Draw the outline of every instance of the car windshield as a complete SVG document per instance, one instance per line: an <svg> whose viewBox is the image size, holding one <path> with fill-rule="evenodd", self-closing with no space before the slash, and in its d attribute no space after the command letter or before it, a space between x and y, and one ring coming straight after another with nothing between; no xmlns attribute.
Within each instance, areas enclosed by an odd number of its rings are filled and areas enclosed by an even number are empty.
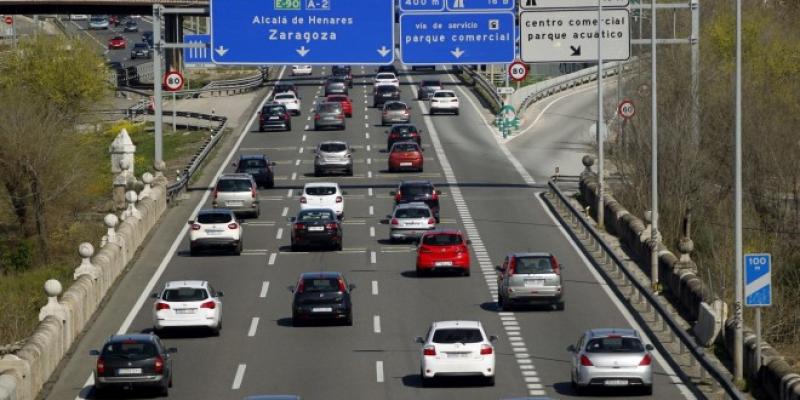
<svg viewBox="0 0 800 400"><path fill-rule="evenodd" d="M384 107L388 110L395 111L406 110L407 106L405 104L397 102L392 102L394 103L387 103Z"/></svg>
<svg viewBox="0 0 800 400"><path fill-rule="evenodd" d="M224 179L219 181L216 188L219 192L234 192L251 191L251 184L249 180L241 179Z"/></svg>
<svg viewBox="0 0 800 400"><path fill-rule="evenodd" d="M282 106L267 106L266 108L265 106L263 113L265 114L274 115L283 114L286 112L284 107Z"/></svg>
<svg viewBox="0 0 800 400"><path fill-rule="evenodd" d="M395 215L396 218L430 218L430 210L426 208L402 208L396 210Z"/></svg>
<svg viewBox="0 0 800 400"><path fill-rule="evenodd" d="M610 337L590 339L585 348L587 353L640 353L644 351L644 347L638 338L633 338L609 336Z"/></svg>
<svg viewBox="0 0 800 400"><path fill-rule="evenodd" d="M324 143L320 145L320 151L322 152L326 152L330 153L335 152L343 152L347 150L347 146L343 143Z"/></svg>
<svg viewBox="0 0 800 400"><path fill-rule="evenodd" d="M438 92L434 94L434 97L439 98L452 98L456 97L454 93L450 92Z"/></svg>
<svg viewBox="0 0 800 400"><path fill-rule="evenodd" d="M147 342L140 342L131 340L120 342L110 343L105 346L102 352L102 356L106 358L120 358L128 360L142 360L154 357L158 355L157 347L153 343Z"/></svg>
<svg viewBox="0 0 800 400"><path fill-rule="evenodd" d="M182 302L199 301L207 299L208 295L205 289L199 288L179 288L175 289L169 289L165 290L161 297L163 301L178 302Z"/></svg>
<svg viewBox="0 0 800 400"><path fill-rule="evenodd" d="M335 219L331 210L308 210L300 213L298 217L298 221L304 222L323 221Z"/></svg>
<svg viewBox="0 0 800 400"><path fill-rule="evenodd" d="M376 80L392 80L396 79L395 75L392 73L380 73L376 75Z"/></svg>
<svg viewBox="0 0 800 400"><path fill-rule="evenodd" d="M339 292L339 286L338 279L334 278L307 278L303 279L304 291L309 292Z"/></svg>
<svg viewBox="0 0 800 400"><path fill-rule="evenodd" d="M312 187L306 187L305 192L307 195L318 196L332 195L336 193L336 188L332 186L314 186Z"/></svg>
<svg viewBox="0 0 800 400"><path fill-rule="evenodd" d="M483 341L483 337L479 329L451 328L445 329L438 329L434 332L432 342L441 344L470 343L479 343Z"/></svg>
<svg viewBox="0 0 800 400"><path fill-rule="evenodd" d="M457 245L462 243L462 239L460 235L454 234L433 234L424 236L423 241L422 241L424 245L439 246L446 246Z"/></svg>
<svg viewBox="0 0 800 400"><path fill-rule="evenodd" d="M550 257L521 257L516 259L515 270L516 274L542 274L553 273Z"/></svg>
<svg viewBox="0 0 800 400"><path fill-rule="evenodd" d="M401 187L401 193L405 196L415 196L431 194L433 191L432 187L428 185L405 185Z"/></svg>
<svg viewBox="0 0 800 400"><path fill-rule="evenodd" d="M197 222L201 224L216 224L227 223L231 221L232 219L231 215L227 213L217 212L210 213L200 213L197 218Z"/></svg>
<svg viewBox="0 0 800 400"><path fill-rule="evenodd" d="M267 162L263 159L243 159L245 160L241 160L239 165L243 168L263 168L267 166Z"/></svg>
<svg viewBox="0 0 800 400"><path fill-rule="evenodd" d="M419 148L417 144L415 143L395 143L392 147L391 152L418 152Z"/></svg>

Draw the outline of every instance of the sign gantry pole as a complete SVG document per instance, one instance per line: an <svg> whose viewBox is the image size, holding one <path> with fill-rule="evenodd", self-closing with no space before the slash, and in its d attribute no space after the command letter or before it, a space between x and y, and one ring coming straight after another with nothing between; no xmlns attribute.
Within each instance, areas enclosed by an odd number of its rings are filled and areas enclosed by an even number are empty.
<svg viewBox="0 0 800 400"><path fill-rule="evenodd" d="M597 216L598 226L604 230L604 144L603 129L604 125L603 104L603 73L602 66L603 62L602 51L602 31L603 27L602 14L602 0L598 0L598 30L597 51L598 57L597 61L598 65L597 67L598 75L597 94L598 98L597 107L598 116L597 121L598 161L598 185Z"/></svg>

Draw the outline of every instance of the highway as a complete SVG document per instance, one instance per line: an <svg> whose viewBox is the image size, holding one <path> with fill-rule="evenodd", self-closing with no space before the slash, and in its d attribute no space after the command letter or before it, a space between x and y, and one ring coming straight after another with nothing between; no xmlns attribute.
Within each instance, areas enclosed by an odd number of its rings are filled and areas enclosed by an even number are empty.
<svg viewBox="0 0 800 400"><path fill-rule="evenodd" d="M101 30L91 30L88 28L89 20L62 20L67 29L79 35L78 38L87 38L97 45L101 49L105 56L109 61L122 63L126 67L132 66L152 61L152 59L137 59L131 60L130 54L134 44L142 41L142 34L146 31L152 31L152 25L147 19L139 17L132 17L139 25L139 32L124 32L124 26L122 23L116 27L111 23L109 29ZM123 35L128 41L126 49L108 49L108 42L111 38L118 35ZM61 17L67 18L67 15Z"/></svg>
<svg viewBox="0 0 800 400"><path fill-rule="evenodd" d="M356 86L350 92L355 109L345 131L311 132L310 109L322 93L321 78L329 69L314 67L314 78L298 80L304 113L294 119L292 132L259 133L252 124L231 155L265 153L276 163L276 188L260 190L262 217L245 223L245 251L241 256L219 255L189 256L185 225L152 278L133 271L119 287L143 300L143 304L130 301L131 296L112 297L86 338L122 331L147 333L151 328L151 299L143 298L169 280L204 279L224 291L224 329L219 337L168 335L165 344L178 348L171 399L237 399L256 394L299 394L304 399L497 399L541 394L559 399L576 397L569 385L569 359L566 350L586 328L638 326L565 234L537 195L557 165L564 174L579 172L581 155L586 154L594 91L584 89L549 99L540 122L523 136L502 147L487 129L487 117L472 94L441 70L436 75L461 98L461 116L427 116L425 104L417 101L411 84L433 74L402 74L402 98L413 107L412 122L424 129L425 169L422 173L388 174L385 131L377 109L370 108L373 68L353 66ZM431 179L443 193L440 226L463 229L472 241L472 276L416 278L413 245L388 243L388 227L378 222L392 210L390 192L403 179ZM413 337L424 335L432 321L453 319L481 320L488 335L498 335L496 386L487 387L453 379L424 389L418 377L420 350ZM566 310L560 311L537 309L498 313L493 299L496 291L494 266L510 251L551 251L564 266ZM293 253L289 249L290 226L287 219L299 210L299 189L309 181L337 181L345 189L344 250ZM353 284L354 326L291 327L291 294L285 287L295 284L298 274L309 271L341 271ZM323 139L345 139L356 149L354 177L313 177L313 147ZM64 362L61 377L54 383L48 399L92 398L91 385L83 386L94 365L94 359L80 351ZM661 399L694 398L657 356L653 398ZM603 392L585 397L626 398L633 395L625 392ZM86 343L87 338L77 348L98 348L103 342ZM211 206L206 190L202 206ZM225 171L233 170L227 159Z"/></svg>

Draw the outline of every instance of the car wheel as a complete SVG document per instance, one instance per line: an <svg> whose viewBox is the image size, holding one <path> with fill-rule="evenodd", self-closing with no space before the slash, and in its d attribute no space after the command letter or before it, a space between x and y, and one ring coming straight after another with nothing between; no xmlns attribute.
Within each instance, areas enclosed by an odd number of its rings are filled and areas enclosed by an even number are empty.
<svg viewBox="0 0 800 400"><path fill-rule="evenodd" d="M215 337L217 337L220 335L221 327L222 329L221 322L218 326L211 329L211 335Z"/></svg>
<svg viewBox="0 0 800 400"><path fill-rule="evenodd" d="M586 394L587 391L586 388L580 385L577 382L573 381L571 383L573 390L575 394L580 396Z"/></svg>
<svg viewBox="0 0 800 400"><path fill-rule="evenodd" d="M423 270L417 267L416 272L417 277L424 277L426 275L426 271Z"/></svg>
<svg viewBox="0 0 800 400"><path fill-rule="evenodd" d="M274 188L275 184L274 183L274 179L271 179L268 183L267 187L270 188Z"/></svg>
<svg viewBox="0 0 800 400"><path fill-rule="evenodd" d="M421 166L418 168L418 172L421 172L419 173L423 172L423 168L424 170L423 166Z"/></svg>
<svg viewBox="0 0 800 400"><path fill-rule="evenodd" d="M559 311L564 311L565 309L565 302L563 301L559 301L555 306L556 310Z"/></svg>
<svg viewBox="0 0 800 400"><path fill-rule="evenodd" d="M190 245L190 256L197 256L199 251L197 247L193 245Z"/></svg>
<svg viewBox="0 0 800 400"><path fill-rule="evenodd" d="M260 207L261 206L257 207L256 212L255 210L254 216L255 218L259 218L260 216Z"/></svg>
<svg viewBox="0 0 800 400"><path fill-rule="evenodd" d="M351 168L347 170L346 174L347 176L351 176L351 178L354 174L354 172L352 168Z"/></svg>
<svg viewBox="0 0 800 400"><path fill-rule="evenodd" d="M433 378L427 378L420 370L420 374L421 386L424 387L429 387L433 384L432 383Z"/></svg>
<svg viewBox="0 0 800 400"><path fill-rule="evenodd" d="M352 311L351 311L346 318L345 323L346 326L353 326L353 322Z"/></svg>
<svg viewBox="0 0 800 400"><path fill-rule="evenodd" d="M296 252L299 251L299 246L294 243L291 243L290 247L292 252Z"/></svg>
<svg viewBox="0 0 800 400"><path fill-rule="evenodd" d="M107 395L108 389L104 387L99 386L95 383L93 390L93 397L97 399L99 399L107 397Z"/></svg>
<svg viewBox="0 0 800 400"><path fill-rule="evenodd" d="M460 113L458 109L456 110L455 111L455 115L459 115Z"/></svg>
<svg viewBox="0 0 800 400"><path fill-rule="evenodd" d="M485 378L485 382L486 386L495 386L495 376L490 376L492 377L487 377Z"/></svg>
<svg viewBox="0 0 800 400"><path fill-rule="evenodd" d="M293 314L292 317L292 326L297 327L301 326L302 324L295 314Z"/></svg>
<svg viewBox="0 0 800 400"><path fill-rule="evenodd" d="M500 307L502 311L510 311L512 307L513 306L503 299L500 303ZM497 299L502 299L502 297L500 297Z"/></svg>
<svg viewBox="0 0 800 400"><path fill-rule="evenodd" d="M651 396L653 392L653 386L651 385L646 385L641 388L641 393L646 396Z"/></svg>
<svg viewBox="0 0 800 400"><path fill-rule="evenodd" d="M243 242L240 240L236 247L234 249L234 254L238 256L239 255L241 255L243 248Z"/></svg>
<svg viewBox="0 0 800 400"><path fill-rule="evenodd" d="M504 308L504 304L503 297L499 294L498 293L497 300L497 308L501 310L505 309Z"/></svg>
<svg viewBox="0 0 800 400"><path fill-rule="evenodd" d="M469 277L471 274L471 272L469 268L468 268L463 271L462 270L462 275L466 277Z"/></svg>
<svg viewBox="0 0 800 400"><path fill-rule="evenodd" d="M343 250L343 246L342 242L340 242L336 244L335 248L337 251L341 251Z"/></svg>
<svg viewBox="0 0 800 400"><path fill-rule="evenodd" d="M159 390L158 395L161 397L168 397L169 392L169 388L168 385L165 385L159 388Z"/></svg>
<svg viewBox="0 0 800 400"><path fill-rule="evenodd" d="M314 171L314 176L317 177L321 176L321 171L319 169L315 168Z"/></svg>
<svg viewBox="0 0 800 400"><path fill-rule="evenodd" d="M285 131L291 131L292 127L291 129L291 124L287 124Z"/></svg>

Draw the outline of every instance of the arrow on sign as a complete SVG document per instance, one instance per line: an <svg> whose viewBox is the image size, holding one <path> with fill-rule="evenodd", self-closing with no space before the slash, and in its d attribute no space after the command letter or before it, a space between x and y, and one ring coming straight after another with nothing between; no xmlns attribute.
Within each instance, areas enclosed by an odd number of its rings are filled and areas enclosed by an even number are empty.
<svg viewBox="0 0 800 400"><path fill-rule="evenodd" d="M461 48L457 47L455 50L451 51L451 54L457 59L461 57L465 52L459 49Z"/></svg>
<svg viewBox="0 0 800 400"><path fill-rule="evenodd" d="M572 56L580 56L581 54L581 46L577 46L577 48L574 46L570 46L570 47L572 51Z"/></svg>
<svg viewBox="0 0 800 400"><path fill-rule="evenodd" d="M226 49L221 45L214 51L220 56L224 56L229 50L230 49Z"/></svg>
<svg viewBox="0 0 800 400"><path fill-rule="evenodd" d="M383 57L384 57L392 51L388 49L387 49L385 45L379 49L377 50L379 54Z"/></svg>
<svg viewBox="0 0 800 400"><path fill-rule="evenodd" d="M311 49L307 49L303 46L301 46L301 48L296 50L298 54L302 57L304 57L310 50Z"/></svg>

